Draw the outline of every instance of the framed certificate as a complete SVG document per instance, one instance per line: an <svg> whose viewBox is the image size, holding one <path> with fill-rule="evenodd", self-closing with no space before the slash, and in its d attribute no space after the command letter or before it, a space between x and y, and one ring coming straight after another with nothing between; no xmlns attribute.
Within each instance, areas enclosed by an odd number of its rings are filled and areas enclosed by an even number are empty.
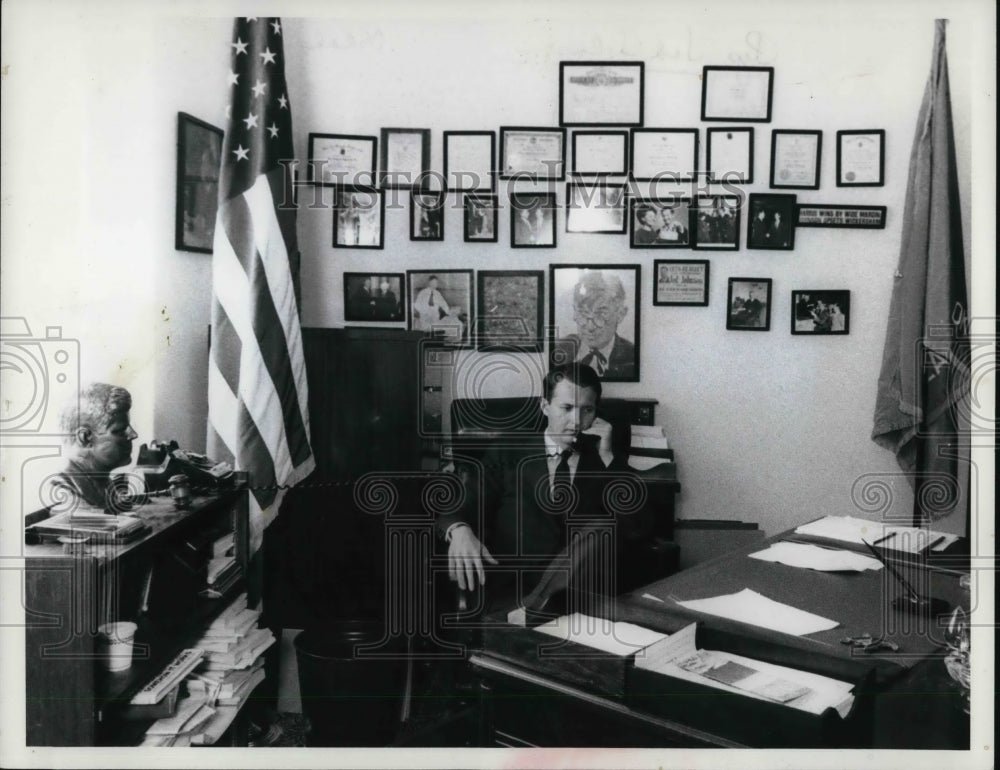
<svg viewBox="0 0 1000 770"><path fill-rule="evenodd" d="M641 126L643 122L643 98L644 62L588 61L567 61L560 63L560 115L559 122L561 126Z"/></svg>
<svg viewBox="0 0 1000 770"><path fill-rule="evenodd" d="M627 224L625 214L626 186L622 184L618 185L598 184L580 184L568 183L566 193L566 232L625 234Z"/></svg>
<svg viewBox="0 0 1000 770"><path fill-rule="evenodd" d="M635 181L657 181L680 182L694 180L698 170L698 151L699 129L661 128L631 129L630 140L631 174Z"/></svg>
<svg viewBox="0 0 1000 770"><path fill-rule="evenodd" d="M657 306L707 306L709 302L709 260L654 260L654 297L653 304Z"/></svg>
<svg viewBox="0 0 1000 770"><path fill-rule="evenodd" d="M837 186L884 186L884 158L885 130L845 130L837 132Z"/></svg>
<svg viewBox="0 0 1000 770"><path fill-rule="evenodd" d="M770 184L770 188L811 189L819 189L822 136L822 130L772 130Z"/></svg>
<svg viewBox="0 0 1000 770"><path fill-rule="evenodd" d="M377 138L372 136L309 133L308 141L308 161L307 179L310 183L327 186L373 186L375 177Z"/></svg>
<svg viewBox="0 0 1000 770"><path fill-rule="evenodd" d="M424 187L429 176L430 140L430 129L392 128L381 128L379 186L384 189L407 189Z"/></svg>
<svg viewBox="0 0 1000 770"><path fill-rule="evenodd" d="M772 92L774 68L769 67L704 66L703 71L701 121L770 122L771 118Z"/></svg>
<svg viewBox="0 0 1000 770"><path fill-rule="evenodd" d="M754 146L754 127L727 127L725 128L707 128L707 138L706 161L709 183L727 182L734 184L749 184L753 182Z"/></svg>
<svg viewBox="0 0 1000 770"><path fill-rule="evenodd" d="M500 127L501 158L500 179L524 179L534 181L562 181L565 177L565 151L566 129L562 128Z"/></svg>
<svg viewBox="0 0 1000 770"><path fill-rule="evenodd" d="M495 188L496 150L496 140L495 133L491 131L445 131L444 136L444 177L447 191L484 192L492 192Z"/></svg>
<svg viewBox="0 0 1000 770"><path fill-rule="evenodd" d="M577 176L625 176L628 172L628 131L574 131L572 135L572 159L571 174Z"/></svg>

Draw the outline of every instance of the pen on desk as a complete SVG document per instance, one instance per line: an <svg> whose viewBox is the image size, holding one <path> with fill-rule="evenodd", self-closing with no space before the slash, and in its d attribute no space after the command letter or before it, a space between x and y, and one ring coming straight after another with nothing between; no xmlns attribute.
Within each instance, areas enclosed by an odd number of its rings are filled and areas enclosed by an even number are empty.
<svg viewBox="0 0 1000 770"><path fill-rule="evenodd" d="M920 596L912 586L888 561L884 556L873 547L873 545L862 539L862 541L872 553L904 588L908 593L912 601L916 602L920 602Z"/></svg>
<svg viewBox="0 0 1000 770"><path fill-rule="evenodd" d="M872 545L877 545L882 543L894 537L896 533L893 531L886 535L874 541L873 541Z"/></svg>
<svg viewBox="0 0 1000 770"><path fill-rule="evenodd" d="M945 539L944 534L936 538L928 544L925 548L925 550L931 550Z"/></svg>

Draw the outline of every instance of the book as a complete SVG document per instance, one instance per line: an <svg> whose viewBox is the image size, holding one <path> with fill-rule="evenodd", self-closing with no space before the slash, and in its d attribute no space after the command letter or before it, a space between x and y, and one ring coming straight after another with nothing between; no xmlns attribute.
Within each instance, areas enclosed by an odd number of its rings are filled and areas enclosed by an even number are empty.
<svg viewBox="0 0 1000 770"><path fill-rule="evenodd" d="M180 683L176 683L157 703L137 705L130 704L123 707L120 711L121 718L127 720L140 720L158 719L173 716L176 710L180 689Z"/></svg>
<svg viewBox="0 0 1000 770"><path fill-rule="evenodd" d="M133 696L130 703L136 705L147 705L157 703L175 686L200 664L204 656L204 651L193 648L188 648L183 650L155 677Z"/></svg>

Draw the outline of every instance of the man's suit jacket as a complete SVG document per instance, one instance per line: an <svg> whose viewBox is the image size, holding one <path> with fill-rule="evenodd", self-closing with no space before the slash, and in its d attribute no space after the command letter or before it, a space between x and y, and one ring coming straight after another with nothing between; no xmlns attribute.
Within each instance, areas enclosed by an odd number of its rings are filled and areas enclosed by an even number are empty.
<svg viewBox="0 0 1000 770"><path fill-rule="evenodd" d="M605 371L602 375L602 379L607 380L634 381L637 379L637 364L634 344L616 333ZM553 363L558 364L576 360L578 356L578 351L582 351L583 347L580 337L575 334L571 334L566 337L556 341L553 347Z"/></svg>

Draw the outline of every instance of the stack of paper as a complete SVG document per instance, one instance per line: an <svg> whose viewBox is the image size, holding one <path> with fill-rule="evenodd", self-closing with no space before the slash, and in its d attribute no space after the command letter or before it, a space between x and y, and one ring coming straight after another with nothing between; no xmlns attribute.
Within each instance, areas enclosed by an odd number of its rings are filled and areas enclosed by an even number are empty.
<svg viewBox="0 0 1000 770"><path fill-rule="evenodd" d="M784 541L773 544L767 549L749 554L749 557L764 561L776 562L795 567L805 568L821 571L851 571L862 572L868 570L880 570L884 566L877 559L850 551L830 549L808 544Z"/></svg>
<svg viewBox="0 0 1000 770"><path fill-rule="evenodd" d="M179 701L176 713L171 717L160 719L153 723L147 731L143 746L183 746L191 744L195 735L200 734L216 713L216 710L208 705L202 696L190 696Z"/></svg>
<svg viewBox="0 0 1000 770"><path fill-rule="evenodd" d="M535 631L620 656L627 656L667 637L666 635L626 622L617 622L573 612L573 615L562 616L553 621L534 627Z"/></svg>
<svg viewBox="0 0 1000 770"><path fill-rule="evenodd" d="M838 627L838 622L772 600L750 589L745 589L737 593L697 600L679 601L679 605L689 609L746 623L793 635L805 635Z"/></svg>
<svg viewBox="0 0 1000 770"><path fill-rule="evenodd" d="M859 544L865 541L880 548L908 553L920 553L929 547L932 551L942 551L958 539L958 535L950 534L921 528L890 525L849 516L829 516L800 526L794 531L798 534L837 540Z"/></svg>
<svg viewBox="0 0 1000 770"><path fill-rule="evenodd" d="M631 442L630 447L633 451L629 457L629 466L637 470L646 470L667 461L668 441L662 426L631 425Z"/></svg>
<svg viewBox="0 0 1000 770"><path fill-rule="evenodd" d="M646 650L644 655L635 657L636 667L722 690L779 703L817 715L829 708L835 708L842 717L848 714L854 702L851 684L819 675L768 663L721 651L698 650L696 646L696 624L692 623Z"/></svg>

